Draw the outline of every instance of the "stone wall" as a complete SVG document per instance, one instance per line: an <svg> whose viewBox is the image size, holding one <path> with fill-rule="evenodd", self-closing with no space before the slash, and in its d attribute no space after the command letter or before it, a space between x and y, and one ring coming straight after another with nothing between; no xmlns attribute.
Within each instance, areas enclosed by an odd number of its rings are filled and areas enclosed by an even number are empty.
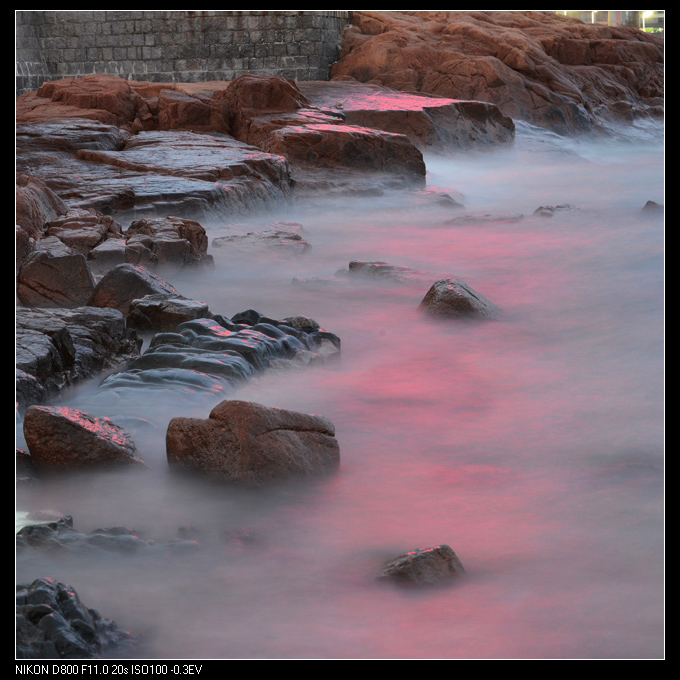
<svg viewBox="0 0 680 680"><path fill-rule="evenodd" d="M276 74L299 80L327 80L329 67L337 59L341 37L349 18L349 11L106 11L84 10L80 11L16 10L16 79L17 95L34 89L47 80L97 73L104 73L128 79L161 82L196 82L210 80L231 80L245 73Z"/></svg>

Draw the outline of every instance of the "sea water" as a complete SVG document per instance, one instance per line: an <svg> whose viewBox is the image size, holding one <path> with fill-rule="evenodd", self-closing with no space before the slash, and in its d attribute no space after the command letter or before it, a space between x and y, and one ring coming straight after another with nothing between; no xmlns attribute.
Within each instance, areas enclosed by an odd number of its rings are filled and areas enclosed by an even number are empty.
<svg viewBox="0 0 680 680"><path fill-rule="evenodd" d="M78 532L122 524L162 546L186 526L199 543L195 550L85 556L27 551L18 554L17 582L49 576L74 587L84 602L138 637L137 657L162 659L377 658L660 658L663 654L663 423L664 221L661 213L641 211L648 200L664 203L663 131L655 126L628 128L625 136L604 140L560 138L521 124L513 148L483 153L426 156L428 192L389 191L380 196L313 196L246 219L229 216L205 225L211 238L273 222L293 222L312 247L303 254L274 248L211 249L216 266L178 275L170 281L185 296L207 302L213 312L229 316L251 307L274 319L305 313L342 339L341 360L294 370L269 370L237 390L198 395L139 391L121 396L103 394L95 380L63 396L58 403L118 419L132 434L149 469L69 475L17 490L17 511L47 510L72 515ZM205 417L222 398L237 398L329 417L335 424L341 455L340 472L324 479L246 490L170 474L165 457L165 428L174 415ZM375 580L382 562L406 550L450 544L468 573L446 587L404 589ZM499 320L474 323L433 320L417 309L432 281L458 277L502 310ZM419 272L401 281L351 278L345 273L351 260L383 261ZM540 206L563 206L549 217L533 214ZM464 208L437 200L442 193L455 198Z"/></svg>

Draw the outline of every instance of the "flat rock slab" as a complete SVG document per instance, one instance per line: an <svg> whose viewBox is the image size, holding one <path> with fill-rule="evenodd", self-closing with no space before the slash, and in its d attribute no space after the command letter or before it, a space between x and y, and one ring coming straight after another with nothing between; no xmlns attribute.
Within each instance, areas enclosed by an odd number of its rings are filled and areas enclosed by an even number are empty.
<svg viewBox="0 0 680 680"><path fill-rule="evenodd" d="M459 279L442 279L433 284L421 302L419 309L434 317L465 320L482 319L496 319L501 311L494 305Z"/></svg>
<svg viewBox="0 0 680 680"><path fill-rule="evenodd" d="M141 464L141 460L137 457L135 444L125 429L117 425L107 418L97 417L80 410L62 407L34 406L29 407L25 413L23 431L33 463L38 470L65 471L86 468Z"/></svg>
<svg viewBox="0 0 680 680"><path fill-rule="evenodd" d="M453 550L447 545L438 545L427 549L418 549L399 555L385 563L380 571L379 578L407 585L430 585L447 582L466 573L461 562Z"/></svg>
<svg viewBox="0 0 680 680"><path fill-rule="evenodd" d="M456 151L513 143L515 127L512 119L502 114L497 106L488 102L464 100L403 92L372 84L348 81L313 81L299 83L299 88L315 106L341 112L347 124L369 127L407 135L412 142L422 150L433 151Z"/></svg>
<svg viewBox="0 0 680 680"><path fill-rule="evenodd" d="M332 422L321 416L304 414L242 401L223 401L212 410L208 419L174 418L169 423L166 440L167 455L169 466L200 473L209 477L247 484L259 484L298 476L309 477L337 469L340 460L339 447Z"/></svg>

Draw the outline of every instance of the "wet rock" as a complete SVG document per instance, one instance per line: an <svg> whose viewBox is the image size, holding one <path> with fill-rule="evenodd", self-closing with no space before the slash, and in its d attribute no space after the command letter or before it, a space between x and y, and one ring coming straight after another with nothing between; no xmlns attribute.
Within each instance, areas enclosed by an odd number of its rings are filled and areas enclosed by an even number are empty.
<svg viewBox="0 0 680 680"><path fill-rule="evenodd" d="M423 151L439 153L482 148L514 142L514 124L511 118L502 114L496 105L486 102L461 100L402 92L377 85L350 81L319 82L300 82L299 87L315 106L341 109L346 124L378 129L407 135L413 144Z"/></svg>
<svg viewBox="0 0 680 680"><path fill-rule="evenodd" d="M319 168L340 168L357 172L375 172L393 174L410 180L415 184L424 184L425 166L421 153L405 135L380 131L365 127L342 125L302 125L282 128L274 131L262 142L262 148L270 153L283 155L294 165Z"/></svg>
<svg viewBox="0 0 680 680"><path fill-rule="evenodd" d="M331 68L331 80L355 80L392 89L495 104L505 116L526 121L561 134L586 132L620 116L620 101L633 105L635 117L653 116L657 98L664 95L664 44L662 38L630 28L586 24L546 11L352 11L350 27L344 32L341 52L337 61Z"/></svg>
<svg viewBox="0 0 680 680"><path fill-rule="evenodd" d="M242 401L223 401L212 410L208 419L173 418L168 427L166 442L168 464L173 467L195 472L214 478L249 484L257 484L299 476L311 476L335 470L339 465L339 448L333 424L326 418L273 408Z"/></svg>
<svg viewBox="0 0 680 680"><path fill-rule="evenodd" d="M161 294L147 295L140 299L133 300L130 306L127 321L127 326L138 331L151 331L156 332L173 331L181 324L191 320L205 318L210 316L210 311L206 303L189 299L179 296L172 296Z"/></svg>
<svg viewBox="0 0 680 680"><path fill-rule="evenodd" d="M176 217L169 216L164 218L149 218L132 222L126 232L127 239L135 235L142 235L150 238L150 245L149 250L153 253L154 259L160 266L172 265L181 267L201 264L212 263L212 258L207 255L208 238L202 225L195 221Z"/></svg>
<svg viewBox="0 0 680 680"><path fill-rule="evenodd" d="M47 235L56 237L75 253L87 254L108 238L122 238L122 227L109 216L92 209L69 209L66 214L47 223Z"/></svg>
<svg viewBox="0 0 680 680"><path fill-rule="evenodd" d="M127 329L122 313L116 310L87 307L72 309L31 309L18 307L16 311L15 363L17 372L16 385L16 396L18 408L22 411L29 405L39 403L64 388L78 383L139 353L142 344L135 332Z"/></svg>
<svg viewBox="0 0 680 680"><path fill-rule="evenodd" d="M555 206L541 206L535 210L533 214L542 217L553 217L556 213L561 212L573 211L577 209L569 204L562 204Z"/></svg>
<svg viewBox="0 0 680 680"><path fill-rule="evenodd" d="M86 305L94 289L94 281L86 259L83 254L58 254L37 250L30 254L23 263L17 277L17 296L24 305L32 307L58 307L72 308Z"/></svg>
<svg viewBox="0 0 680 680"><path fill-rule="evenodd" d="M355 260L350 262L348 272L351 277L360 277L372 279L389 280L401 282L406 280L423 278L424 274L409 267L392 265L388 263L380 261L367 261Z"/></svg>
<svg viewBox="0 0 680 680"><path fill-rule="evenodd" d="M104 618L95 610L86 607L81 601L76 591L71 587L50 579L37 579L30 584L16 585L16 659L89 659L101 658L133 652L136 642L131 634L123 631L112 621Z"/></svg>
<svg viewBox="0 0 680 680"><path fill-rule="evenodd" d="M24 416L23 431L34 464L39 470L62 471L86 468L140 464L135 445L128 432L107 418L97 417L79 410L63 407L33 406L27 409Z"/></svg>
<svg viewBox="0 0 680 680"><path fill-rule="evenodd" d="M494 305L459 279L442 279L433 284L421 302L419 309L434 317L456 319L493 319L499 316L500 310Z"/></svg>
<svg viewBox="0 0 680 680"><path fill-rule="evenodd" d="M649 200L642 209L642 213L653 214L662 214L664 211L664 206L653 201Z"/></svg>
<svg viewBox="0 0 680 680"><path fill-rule="evenodd" d="M213 247L222 249L229 248L236 250L250 250L262 248L273 249L277 251L295 254L303 254L313 247L300 233L301 229L289 223L272 223L266 228L260 230L243 233L237 233L214 238L212 242Z"/></svg>
<svg viewBox="0 0 680 680"><path fill-rule="evenodd" d="M425 549L419 549L399 555L385 563L382 567L378 578L387 580L406 585L430 585L443 583L461 576L466 573L460 561L454 551L447 545L440 545Z"/></svg>
<svg viewBox="0 0 680 680"><path fill-rule="evenodd" d="M122 264L115 267L104 275L94 288L88 302L88 306L107 308L114 308L127 315L133 301L142 298L146 295L160 295L179 296L178 292L168 283L158 276L141 266L126 264Z"/></svg>
<svg viewBox="0 0 680 680"><path fill-rule="evenodd" d="M44 233L45 224L66 212L66 206L60 198L40 180L26 173L17 173L16 178L15 211L15 222L32 238L40 238Z"/></svg>

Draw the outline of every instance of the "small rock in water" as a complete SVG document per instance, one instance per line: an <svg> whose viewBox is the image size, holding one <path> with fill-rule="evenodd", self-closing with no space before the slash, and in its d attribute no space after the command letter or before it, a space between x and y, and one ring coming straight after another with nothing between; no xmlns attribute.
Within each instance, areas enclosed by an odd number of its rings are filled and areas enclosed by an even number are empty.
<svg viewBox="0 0 680 680"><path fill-rule="evenodd" d="M439 545L426 549L419 549L399 555L385 563L380 571L379 578L403 584L422 585L429 585L447 581L465 574L465 569L453 550L447 545Z"/></svg>
<svg viewBox="0 0 680 680"><path fill-rule="evenodd" d="M431 315L436 317L462 319L492 319L497 317L500 312L498 308L462 281L457 279L442 279L434 283L421 302L419 308Z"/></svg>
<svg viewBox="0 0 680 680"><path fill-rule="evenodd" d="M551 217L557 212L568 211L572 211L576 209L573 205L566 204L555 206L541 206L535 210L533 214L543 217Z"/></svg>
<svg viewBox="0 0 680 680"><path fill-rule="evenodd" d="M649 213L663 213L664 209L663 205L661 205L654 201L649 200L642 209L642 212Z"/></svg>
<svg viewBox="0 0 680 680"><path fill-rule="evenodd" d="M27 409L24 420L24 434L34 465L41 470L68 470L116 465L143 464L136 454L136 447L128 432L107 418L97 417L85 412L65 407L33 406Z"/></svg>

